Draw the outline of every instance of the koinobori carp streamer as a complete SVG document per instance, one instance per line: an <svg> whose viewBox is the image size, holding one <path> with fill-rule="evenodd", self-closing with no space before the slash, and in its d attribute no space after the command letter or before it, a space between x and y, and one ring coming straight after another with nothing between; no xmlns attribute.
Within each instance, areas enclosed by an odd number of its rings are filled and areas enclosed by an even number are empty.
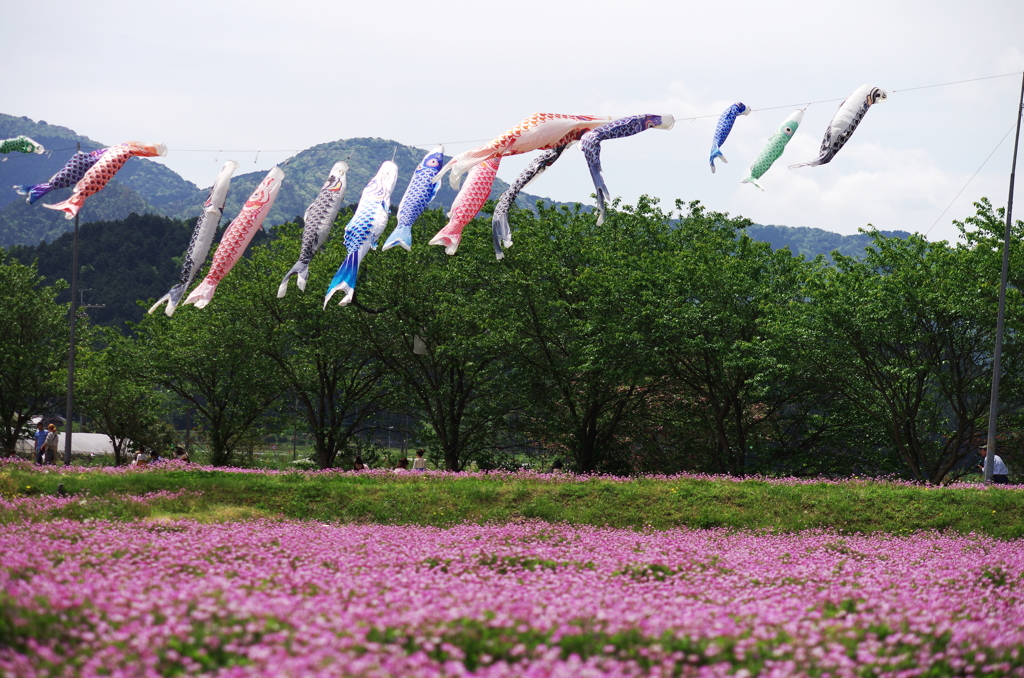
<svg viewBox="0 0 1024 678"><path fill-rule="evenodd" d="M225 205L232 174L239 166L237 162L229 159L223 167L209 193L202 212L197 221L183 262L180 282L150 308L148 313L152 314L162 304L166 302L165 312L168 317L173 315L185 292L205 263Z"/></svg>
<svg viewBox="0 0 1024 678"><path fill-rule="evenodd" d="M293 276L297 276L297 285L301 291L305 291L309 273L309 265L314 255L325 243L344 200L347 188L346 174L350 166L344 161L338 161L333 165L326 180L317 196L305 211L303 219L304 225L299 259L287 273L279 286L277 297L282 298L286 295L289 281Z"/></svg>
<svg viewBox="0 0 1024 678"><path fill-rule="evenodd" d="M389 215L390 197L397 180L398 170L397 165L391 161L385 161L363 191L356 212L346 227L344 241L348 254L330 282L324 301L324 308L335 293L340 289L344 294L338 305L347 306L354 298L359 267L365 256L386 228Z"/></svg>
<svg viewBox="0 0 1024 678"><path fill-rule="evenodd" d="M238 216L234 219L226 230L220 242L209 271L202 283L191 293L184 303L193 304L198 308L204 308L212 299L218 285L242 256L257 231L261 227L266 216L272 207L284 178L284 172L276 166L268 173L243 206Z"/></svg>

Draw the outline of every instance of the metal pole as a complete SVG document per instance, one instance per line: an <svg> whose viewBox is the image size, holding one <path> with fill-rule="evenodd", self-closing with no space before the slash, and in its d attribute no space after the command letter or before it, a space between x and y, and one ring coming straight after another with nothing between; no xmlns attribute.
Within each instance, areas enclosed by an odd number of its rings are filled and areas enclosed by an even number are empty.
<svg viewBox="0 0 1024 678"><path fill-rule="evenodd" d="M73 256L71 281L70 330L68 371L66 402L65 433L64 465L71 465L74 392L75 342L75 338L78 298L77 288L78 268L78 250L79 216L76 211L73 240ZM80 142L77 146L80 152Z"/></svg>
<svg viewBox="0 0 1024 678"><path fill-rule="evenodd" d="M999 387L1001 364L1002 339L1004 324L1006 290L1008 278L1009 256L1009 246L1011 235L1013 197L1014 193L1015 171L1019 143L1022 113L1024 109L1024 76L1022 76L1021 96L1018 106L1018 116L1013 156L1011 167L1002 256L1002 263L997 315L996 339L993 357L993 374L987 440L987 453L985 457L984 469L985 483L991 483L993 478L994 460L996 453L996 441Z"/></svg>
<svg viewBox="0 0 1024 678"><path fill-rule="evenodd" d="M75 335L77 315L77 291L79 218L76 213L73 241L73 255L71 293L69 354L66 402L65 433L64 465L70 465L71 461L72 445L74 384L75 354Z"/></svg>
<svg viewBox="0 0 1024 678"><path fill-rule="evenodd" d="M186 407L185 420L185 434L184 447L186 455L189 455L190 445L191 414L191 407Z"/></svg>

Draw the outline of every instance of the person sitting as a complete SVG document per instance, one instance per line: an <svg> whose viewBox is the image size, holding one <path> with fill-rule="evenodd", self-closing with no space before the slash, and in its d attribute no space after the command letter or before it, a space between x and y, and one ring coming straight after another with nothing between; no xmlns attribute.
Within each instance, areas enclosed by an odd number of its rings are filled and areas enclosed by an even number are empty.
<svg viewBox="0 0 1024 678"><path fill-rule="evenodd" d="M147 465L147 458L143 451L140 448L135 455L134 460L129 465L139 467Z"/></svg>
<svg viewBox="0 0 1024 678"><path fill-rule="evenodd" d="M179 446L175 448L174 459L176 461L181 461L187 463L190 461L189 456L186 450L183 447Z"/></svg>
<svg viewBox="0 0 1024 678"><path fill-rule="evenodd" d="M393 471L393 473L403 473L408 471L408 458L403 458L398 461L397 467Z"/></svg>
<svg viewBox="0 0 1024 678"><path fill-rule="evenodd" d="M354 460L353 471L357 471L368 470L368 466L364 463L360 455L357 455Z"/></svg>
<svg viewBox="0 0 1024 678"><path fill-rule="evenodd" d="M421 449L416 451L416 456L413 463L413 470L416 471L422 472L427 470L426 461L424 455L425 450Z"/></svg>

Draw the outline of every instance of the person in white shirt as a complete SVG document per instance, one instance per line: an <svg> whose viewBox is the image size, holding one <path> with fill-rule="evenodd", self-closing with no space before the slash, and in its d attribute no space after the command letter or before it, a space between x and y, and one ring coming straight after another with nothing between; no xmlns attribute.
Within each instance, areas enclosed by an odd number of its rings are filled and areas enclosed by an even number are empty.
<svg viewBox="0 0 1024 678"><path fill-rule="evenodd" d="M420 449L416 451L416 456L413 463L413 470L422 472L427 470L426 461L424 457L424 449Z"/></svg>
<svg viewBox="0 0 1024 678"><path fill-rule="evenodd" d="M998 455L994 455L993 462L993 484L1008 484L1008 470L1004 462ZM983 460L987 457L988 445L982 445L979 450ZM984 462L979 466L984 474Z"/></svg>

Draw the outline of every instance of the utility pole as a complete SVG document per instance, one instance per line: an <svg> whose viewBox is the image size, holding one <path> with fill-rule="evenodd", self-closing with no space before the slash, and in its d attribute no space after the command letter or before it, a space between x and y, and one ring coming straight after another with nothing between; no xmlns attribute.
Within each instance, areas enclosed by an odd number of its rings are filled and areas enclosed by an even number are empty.
<svg viewBox="0 0 1024 678"><path fill-rule="evenodd" d="M75 336L77 309L78 245L79 223L79 216L76 211L75 218L73 241L73 253L71 289L69 354L66 404L64 464L68 467L71 463L73 416L73 403L75 352ZM77 151L80 152L80 143L77 143Z"/></svg>
<svg viewBox="0 0 1024 678"><path fill-rule="evenodd" d="M987 440L987 453L985 457L984 469L985 483L991 483L993 478L994 460L996 453L996 443L999 385L1001 366L1002 339L1004 324L1006 290L1008 278L1009 256L1009 246L1011 235L1013 198L1014 194L1015 170L1019 143L1022 113L1024 109L1024 76L1022 76L1021 96L1018 106L1018 116L1013 156L1011 168L1003 245L1001 275L998 301L996 337L993 359L993 372Z"/></svg>
<svg viewBox="0 0 1024 678"><path fill-rule="evenodd" d="M188 455L190 450L190 441L191 419L191 415L192 411L190 406L187 405L185 415L185 430L184 447L186 455Z"/></svg>
<svg viewBox="0 0 1024 678"><path fill-rule="evenodd" d="M104 308L107 306L104 304L88 304L84 303L84 292L88 291L92 291L92 288L86 288L79 291L79 301L78 308L80 313L82 313L82 309ZM86 317L84 314L80 317Z"/></svg>

